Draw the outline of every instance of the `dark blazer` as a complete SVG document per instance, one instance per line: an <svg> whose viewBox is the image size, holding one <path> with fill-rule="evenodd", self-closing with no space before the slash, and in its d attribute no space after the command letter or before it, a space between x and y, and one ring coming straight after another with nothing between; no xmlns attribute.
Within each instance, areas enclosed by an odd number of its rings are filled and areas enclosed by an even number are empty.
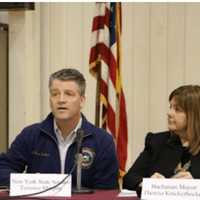
<svg viewBox="0 0 200 200"><path fill-rule="evenodd" d="M139 185L142 181L142 177L149 177L157 172L163 175L167 178L169 178L174 175L174 171L178 164L181 160L181 157L183 152L183 148L180 140L178 136L167 131L168 132L163 132L155 134L151 133L148 133L145 140L145 147L142 153L138 157L135 162L124 177L123 180L123 188L131 190L140 190ZM198 155L192 156L191 154L191 165L188 171L191 173L194 178L200 178L200 153L196 154Z"/></svg>

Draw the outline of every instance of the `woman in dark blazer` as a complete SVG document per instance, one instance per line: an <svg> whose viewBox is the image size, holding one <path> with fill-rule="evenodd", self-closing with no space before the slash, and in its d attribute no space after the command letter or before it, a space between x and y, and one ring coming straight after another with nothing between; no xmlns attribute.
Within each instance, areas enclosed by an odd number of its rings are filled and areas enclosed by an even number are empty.
<svg viewBox="0 0 200 200"><path fill-rule="evenodd" d="M131 190L136 190L140 196L142 183L142 179L147 177L158 178L200 178L200 86L196 85L185 85L187 86L182 86L176 89L170 94L169 99L170 107L168 113L168 127L169 131L157 133L158 134L148 133L145 140L145 147L143 151L136 160L123 179L123 188Z"/></svg>

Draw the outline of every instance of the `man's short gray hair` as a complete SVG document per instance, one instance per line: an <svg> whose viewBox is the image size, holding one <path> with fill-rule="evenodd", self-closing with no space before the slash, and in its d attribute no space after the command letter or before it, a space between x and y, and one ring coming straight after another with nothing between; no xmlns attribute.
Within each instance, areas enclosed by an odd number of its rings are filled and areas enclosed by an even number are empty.
<svg viewBox="0 0 200 200"><path fill-rule="evenodd" d="M49 89L51 86L53 81L56 80L64 81L68 81L68 80L76 82L79 87L81 97L82 96L86 95L85 94L86 86L86 81L82 73L81 73L77 70L73 68L63 68L65 69L60 69L62 70L57 71L50 75L49 80Z"/></svg>

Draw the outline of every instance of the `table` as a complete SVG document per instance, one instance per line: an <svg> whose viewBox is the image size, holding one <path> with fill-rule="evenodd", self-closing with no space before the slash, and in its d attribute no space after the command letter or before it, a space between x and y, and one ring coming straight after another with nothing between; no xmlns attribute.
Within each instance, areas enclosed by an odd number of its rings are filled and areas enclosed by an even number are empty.
<svg viewBox="0 0 200 200"><path fill-rule="evenodd" d="M119 192L120 191L114 190L96 190L94 193L90 194L73 194L72 197L68 197L64 198L58 197L57 198L53 197L28 197L22 199L24 200L30 200L34 199L39 200L75 200L139 200L139 198L135 197L119 197L117 196ZM13 199L18 200L23 198L17 198L9 197L8 192L0 192L0 200L8 200Z"/></svg>

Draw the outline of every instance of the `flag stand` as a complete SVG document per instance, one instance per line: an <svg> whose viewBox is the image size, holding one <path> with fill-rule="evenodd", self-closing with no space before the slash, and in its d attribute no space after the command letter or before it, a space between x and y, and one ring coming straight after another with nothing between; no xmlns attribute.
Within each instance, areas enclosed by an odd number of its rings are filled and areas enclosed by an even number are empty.
<svg viewBox="0 0 200 200"><path fill-rule="evenodd" d="M100 127L100 89L101 85L100 87L101 83L100 85L101 79L101 63L99 60L96 65L97 66L96 69L97 69L96 76L97 74L96 81L97 79L96 88L96 101L95 116L95 125L98 127Z"/></svg>

